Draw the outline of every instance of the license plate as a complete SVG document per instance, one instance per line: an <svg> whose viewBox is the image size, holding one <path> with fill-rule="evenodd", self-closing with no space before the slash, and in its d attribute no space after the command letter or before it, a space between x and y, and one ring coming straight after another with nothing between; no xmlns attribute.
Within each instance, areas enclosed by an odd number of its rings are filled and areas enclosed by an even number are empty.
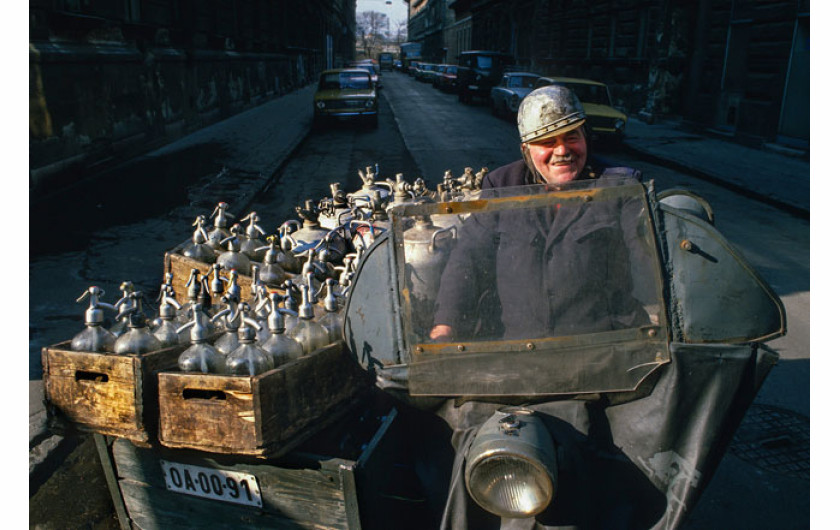
<svg viewBox="0 0 840 530"><path fill-rule="evenodd" d="M478 90L478 86L476 85L470 85L467 87L471 90Z"/></svg>
<svg viewBox="0 0 840 530"><path fill-rule="evenodd" d="M180 493L238 504L258 507L262 507L261 494L255 476L246 473L222 469L215 469L161 460L161 464L167 489Z"/></svg>

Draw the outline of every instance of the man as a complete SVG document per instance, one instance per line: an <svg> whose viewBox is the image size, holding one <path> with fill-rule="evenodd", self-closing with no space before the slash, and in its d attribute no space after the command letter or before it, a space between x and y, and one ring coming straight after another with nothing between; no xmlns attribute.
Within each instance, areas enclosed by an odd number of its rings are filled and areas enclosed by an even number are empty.
<svg viewBox="0 0 840 530"><path fill-rule="evenodd" d="M624 211L618 204L600 204L543 212L525 209L472 216L464 226L442 277L434 323L429 335L432 340L443 341L466 337L480 316L481 306L497 296L501 307L500 324L505 338L549 336L616 329L645 321L640 305L626 293L632 285L626 239L623 231L632 229L640 212ZM586 118L582 104L570 89L560 86L548 86L533 91L523 101L517 114L523 159L494 170L482 180L482 189L539 184L559 185L608 177L641 179L641 172L628 168L608 168L589 155L588 135L584 126ZM491 284L497 285L499 291L481 299Z"/></svg>

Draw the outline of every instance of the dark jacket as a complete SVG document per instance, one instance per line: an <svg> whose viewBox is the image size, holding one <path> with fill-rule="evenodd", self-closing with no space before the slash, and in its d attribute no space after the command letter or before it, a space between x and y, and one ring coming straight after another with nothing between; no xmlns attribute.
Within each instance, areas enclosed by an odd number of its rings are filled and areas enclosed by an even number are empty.
<svg viewBox="0 0 840 530"><path fill-rule="evenodd" d="M629 255L625 234L637 225L639 209L625 208L621 203L597 202L560 208L518 209L472 215L464 223L442 277L433 323L453 326L457 338L470 340L477 329L477 340L502 337L507 339L570 335L630 327L648 321L641 305L628 294L632 286ZM482 184L483 189L529 184L529 170L522 160L499 168L486 176ZM605 176L640 178L640 172L628 168L588 169L587 176L592 179Z"/></svg>

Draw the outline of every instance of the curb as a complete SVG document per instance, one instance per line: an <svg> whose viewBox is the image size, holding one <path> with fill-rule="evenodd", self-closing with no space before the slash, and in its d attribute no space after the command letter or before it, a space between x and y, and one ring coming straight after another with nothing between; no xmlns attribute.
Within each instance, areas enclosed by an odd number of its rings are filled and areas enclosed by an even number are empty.
<svg viewBox="0 0 840 530"><path fill-rule="evenodd" d="M810 220L810 209L806 208L778 199L774 198L766 193L744 187L730 180L726 180L692 166L687 165L675 159L670 159L635 146L626 141L621 143L621 148L646 161L681 172L712 183L751 199L762 202L806 220Z"/></svg>

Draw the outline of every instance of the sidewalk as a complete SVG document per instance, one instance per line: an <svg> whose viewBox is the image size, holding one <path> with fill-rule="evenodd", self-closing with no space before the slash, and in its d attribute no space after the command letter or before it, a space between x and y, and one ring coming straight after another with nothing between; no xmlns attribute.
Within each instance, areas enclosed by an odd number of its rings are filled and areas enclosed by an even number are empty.
<svg viewBox="0 0 840 530"><path fill-rule="evenodd" d="M640 157L648 158L657 163L727 187L752 198L763 201L803 217L809 217L810 207L810 163L804 159L779 153L767 148L761 149L752 148L706 134L695 133L684 130L677 121L665 121L649 125L630 117L624 145Z"/></svg>
<svg viewBox="0 0 840 530"><path fill-rule="evenodd" d="M807 161L763 149L754 149L707 135L696 134L680 129L679 123L666 121L649 125L631 117L625 142L627 148L660 164L737 189L741 193L770 203L805 217L809 217L809 165ZM231 210L238 213L262 190L306 136L310 129L312 100L316 85L310 85L192 134L142 157L138 161L183 151L195 146L214 146L214 160L229 168L254 175L240 187L241 193L231 201ZM30 435L30 486L42 484L60 461L75 445L62 443L62 438L46 431L42 381L29 381Z"/></svg>

